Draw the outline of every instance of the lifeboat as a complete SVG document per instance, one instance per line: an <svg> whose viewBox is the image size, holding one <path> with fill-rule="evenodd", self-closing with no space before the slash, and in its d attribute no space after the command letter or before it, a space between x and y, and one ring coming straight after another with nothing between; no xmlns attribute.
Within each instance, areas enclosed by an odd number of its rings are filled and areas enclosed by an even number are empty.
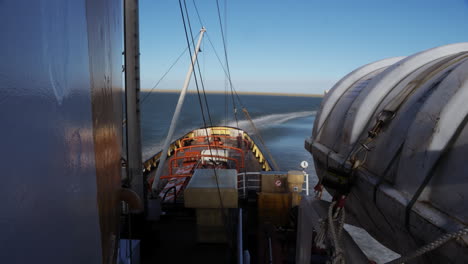
<svg viewBox="0 0 468 264"><path fill-rule="evenodd" d="M362 66L342 78L325 96L315 120L312 136L306 139L305 147L313 156L319 181L333 196L346 195L346 209L364 229L384 245L402 255L408 254L448 234L466 229L468 224L468 184L466 155L468 151L468 43L457 43L427 50L408 57L389 58ZM439 245L410 263L465 263L468 258L467 236L461 236Z"/></svg>

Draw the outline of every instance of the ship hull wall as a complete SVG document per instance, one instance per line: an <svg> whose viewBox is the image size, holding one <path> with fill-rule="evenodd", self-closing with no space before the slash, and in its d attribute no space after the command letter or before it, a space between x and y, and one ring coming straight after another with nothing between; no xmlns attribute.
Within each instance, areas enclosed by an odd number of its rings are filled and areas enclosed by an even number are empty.
<svg viewBox="0 0 468 264"><path fill-rule="evenodd" d="M1 147L0 151L2 178L0 194L0 234L1 259L6 263L22 263L46 261L50 263L95 263L111 261L116 253L119 213L117 196L120 185L121 107L123 90L121 73L122 31L122 3L118 1L0 1L0 26L2 34L0 45L0 113L2 124L0 132Z"/></svg>

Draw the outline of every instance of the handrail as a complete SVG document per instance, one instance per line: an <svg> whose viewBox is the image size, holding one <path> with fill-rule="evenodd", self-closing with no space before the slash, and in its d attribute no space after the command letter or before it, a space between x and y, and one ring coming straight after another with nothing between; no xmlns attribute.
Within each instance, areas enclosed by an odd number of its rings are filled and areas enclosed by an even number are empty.
<svg viewBox="0 0 468 264"><path fill-rule="evenodd" d="M205 148L203 147L214 148L231 149L236 151L240 153L243 160L244 158L244 154L242 149L237 148L229 146L219 145L213 145L209 144L211 145L192 145L179 148L175 150L174 155L175 155L179 152L187 149L190 150L191 150L194 148Z"/></svg>
<svg viewBox="0 0 468 264"><path fill-rule="evenodd" d="M249 143L249 147L257 160L262 164L262 168L266 171L271 171L271 168L261 151L255 143L244 130L243 138ZM146 160L144 163L144 168L147 173L155 168L159 166L161 160L162 150ZM170 151L174 151L181 146L181 142L185 137L186 139L189 135L193 135L193 131L177 139L170 145ZM220 127L213 127L215 130ZM230 129L238 129L236 128L227 128ZM221 134L216 136L222 136ZM188 138L193 138L192 136ZM211 129L212 127L208 127ZM171 155L165 154L169 156Z"/></svg>
<svg viewBox="0 0 468 264"><path fill-rule="evenodd" d="M254 179L250 179L249 175L255 175L259 177L262 173L260 172L241 172L243 173L238 173L237 176L238 190L242 192L243 193L238 195L243 198L247 198L247 192L251 190L260 191L261 187L261 178L257 179L259 180ZM252 182L259 182L253 185L252 184ZM250 182L251 183L249 186L248 182ZM240 183L243 186L239 186Z"/></svg>
<svg viewBox="0 0 468 264"><path fill-rule="evenodd" d="M191 145L193 146L188 146L176 149L174 153L174 158L170 159L179 158L181 157L176 157L176 154L180 151L186 150L188 149L189 151L193 149L194 148L202 148L206 147L211 148L209 147L216 149L216 148L225 149L231 149L241 154L241 168L244 168L244 164L245 156L244 151L238 148L227 146L221 146L215 145L217 146L209 145ZM226 157L222 156L223 158L230 159L230 157ZM196 157L198 156L190 156L190 158ZM182 158L187 158L186 156L182 156Z"/></svg>
<svg viewBox="0 0 468 264"><path fill-rule="evenodd" d="M239 167L238 160L234 158L222 156L220 155L202 155L202 154L195 156L190 156L195 158L200 159L204 157L212 157L217 158L230 160L234 161L236 166L237 170L239 170L239 168L244 168L244 164L242 159L241 162L241 167ZM177 160L187 158L184 156L180 156L182 157L174 157L169 160L169 174L172 175L172 167L173 169L172 163Z"/></svg>
<svg viewBox="0 0 468 264"><path fill-rule="evenodd" d="M210 135L208 136L199 136L183 138L181 141L182 143L186 141L203 138L208 138L206 137L213 138L221 138L236 139L237 141L237 137L222 135ZM243 138L242 137L242 141L243 141L247 144L249 144L249 141L247 139Z"/></svg>

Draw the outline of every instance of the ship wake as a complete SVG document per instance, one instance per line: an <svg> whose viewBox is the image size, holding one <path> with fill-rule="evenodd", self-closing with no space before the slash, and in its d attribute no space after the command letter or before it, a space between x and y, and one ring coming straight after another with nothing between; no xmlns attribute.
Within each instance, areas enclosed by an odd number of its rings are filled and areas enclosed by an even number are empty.
<svg viewBox="0 0 468 264"><path fill-rule="evenodd" d="M252 120L256 127L261 130L270 127L284 123L294 119L312 116L315 116L316 111L301 111L299 112L285 113L279 114L275 114L265 115L253 118ZM251 134L254 132L251 125L249 120L240 120L238 127ZM228 122L228 126L237 127L236 121Z"/></svg>
<svg viewBox="0 0 468 264"><path fill-rule="evenodd" d="M260 131L273 126L282 124L294 119L307 117L316 115L316 111L298 111L300 112L295 112L276 114L271 114L254 117L252 120L257 128ZM227 123L225 120L220 122L219 124L213 124L215 125L237 127L247 132L248 134L253 135L255 132L251 125L249 120L242 119L238 121L238 126L236 121L230 120ZM143 150L143 155L144 161L159 152L162 148L163 143L165 139L161 139L158 143L151 146L147 146ZM195 129L200 127L193 127L191 128L185 128L181 129L180 133L175 135L173 139L174 140Z"/></svg>

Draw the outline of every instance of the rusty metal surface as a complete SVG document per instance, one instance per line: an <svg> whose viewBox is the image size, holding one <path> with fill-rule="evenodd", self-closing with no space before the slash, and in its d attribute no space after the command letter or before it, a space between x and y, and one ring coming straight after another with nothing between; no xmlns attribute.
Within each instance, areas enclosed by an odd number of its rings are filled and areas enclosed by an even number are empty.
<svg viewBox="0 0 468 264"><path fill-rule="evenodd" d="M89 0L86 2L88 30L89 64L92 94L91 98L92 104L93 128L97 187L101 234L101 241L103 257L102 263L113 263L117 254L117 250L120 215L119 190L121 182L121 168L120 164L122 136L122 98L123 94L121 66L122 58L122 5L121 1L105 0L99 1Z"/></svg>
<svg viewBox="0 0 468 264"><path fill-rule="evenodd" d="M0 168L2 183L0 187L0 255L3 263L47 262L52 263L97 263L108 260L115 250L111 243L116 240L118 215L117 188L120 178L121 119L120 97L122 93L121 71L122 1L102 1L66 0L20 1L0 1L0 30L2 37L0 44L0 143Z"/></svg>

